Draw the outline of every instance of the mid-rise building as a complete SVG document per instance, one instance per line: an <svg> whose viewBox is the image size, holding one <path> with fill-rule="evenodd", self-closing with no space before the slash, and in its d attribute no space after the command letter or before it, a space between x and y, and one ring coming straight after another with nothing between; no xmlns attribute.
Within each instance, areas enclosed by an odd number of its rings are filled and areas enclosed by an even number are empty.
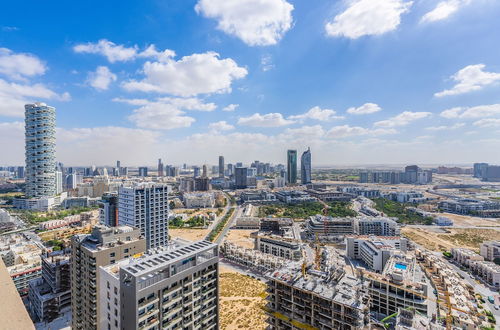
<svg viewBox="0 0 500 330"><path fill-rule="evenodd" d="M308 150L303 153L301 157L301 183L304 184L310 184L312 181L312 169L311 152L309 147Z"/></svg>
<svg viewBox="0 0 500 330"><path fill-rule="evenodd" d="M288 150L287 153L287 183L290 184L296 184L297 182L297 150Z"/></svg>
<svg viewBox="0 0 500 330"><path fill-rule="evenodd" d="M137 259L127 260L105 267L100 267L100 290L99 298L101 307L99 317L100 329L219 329L218 290L218 250L217 245L206 241L191 243L184 241L173 241L167 246L155 249Z"/></svg>
<svg viewBox="0 0 500 330"><path fill-rule="evenodd" d="M487 163L474 163L473 166L473 175L474 177L482 179L486 174L486 169L487 169L489 164Z"/></svg>
<svg viewBox="0 0 500 330"><path fill-rule="evenodd" d="M148 175L148 168L146 167L139 167L138 170L138 175L141 177L147 177Z"/></svg>
<svg viewBox="0 0 500 330"><path fill-rule="evenodd" d="M346 249L347 256L352 259L362 260L370 269L381 273L387 262L393 253L400 251L406 252L408 243L407 238L395 237L360 236L347 237Z"/></svg>
<svg viewBox="0 0 500 330"><path fill-rule="evenodd" d="M306 233L311 237L317 237L326 240L341 238L346 235L363 235L386 236L398 236L400 233L400 229L396 221L390 218L377 216L373 217L367 216L340 218L318 215L307 218L306 223Z"/></svg>
<svg viewBox="0 0 500 330"><path fill-rule="evenodd" d="M101 223L107 226L112 227L118 226L118 193L108 193L103 195L101 200L99 202L99 219Z"/></svg>
<svg viewBox="0 0 500 330"><path fill-rule="evenodd" d="M484 259L489 261L493 261L498 258L500 258L500 241L487 241L480 244L480 255L484 257Z"/></svg>
<svg viewBox="0 0 500 330"><path fill-rule="evenodd" d="M206 192L204 193L184 193L183 196L184 203L187 209L188 208L206 208L210 207L210 208L214 207L215 203L214 193Z"/></svg>
<svg viewBox="0 0 500 330"><path fill-rule="evenodd" d="M100 287L100 276L99 267L114 264L120 260L124 259L131 258L146 251L146 241L141 235L140 230L128 226L110 227L101 225L94 227L91 234L79 235L74 235L71 239L71 283L72 329L100 329L98 325L98 318L101 308L107 308L99 305L99 295L104 289Z"/></svg>
<svg viewBox="0 0 500 330"><path fill-rule="evenodd" d="M210 191L211 189L210 179L208 177L204 176L200 177L195 178L194 183L194 190L197 191Z"/></svg>
<svg viewBox="0 0 500 330"><path fill-rule="evenodd" d="M243 189L247 188L247 177L248 169L245 167L236 167L235 170L235 188L238 189Z"/></svg>
<svg viewBox="0 0 500 330"><path fill-rule="evenodd" d="M168 193L169 187L163 184L145 183L140 183L132 186L119 188L118 197L118 221L120 225L124 225L139 228L143 237L146 239L148 249L165 245L168 240L168 216L169 212Z"/></svg>

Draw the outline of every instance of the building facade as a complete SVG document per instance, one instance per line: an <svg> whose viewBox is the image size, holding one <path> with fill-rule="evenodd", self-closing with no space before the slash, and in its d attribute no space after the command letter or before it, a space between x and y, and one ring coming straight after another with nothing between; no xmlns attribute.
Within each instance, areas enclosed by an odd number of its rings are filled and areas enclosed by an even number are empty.
<svg viewBox="0 0 500 330"><path fill-rule="evenodd" d="M287 183L290 184L296 184L297 182L297 150L288 150L287 153Z"/></svg>
<svg viewBox="0 0 500 330"><path fill-rule="evenodd" d="M312 181L312 167L311 152L309 147L308 150L303 153L301 157L301 183L304 184L310 184Z"/></svg>

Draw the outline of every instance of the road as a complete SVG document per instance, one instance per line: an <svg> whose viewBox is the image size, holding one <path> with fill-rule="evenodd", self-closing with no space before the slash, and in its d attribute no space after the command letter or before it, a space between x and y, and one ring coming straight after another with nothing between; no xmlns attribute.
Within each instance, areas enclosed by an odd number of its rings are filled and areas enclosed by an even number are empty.
<svg viewBox="0 0 500 330"><path fill-rule="evenodd" d="M406 225L406 227L414 228L429 229L444 229L442 230L449 229L485 229L500 230L500 226L457 226L455 225L451 226L447 226L427 225Z"/></svg>
<svg viewBox="0 0 500 330"><path fill-rule="evenodd" d="M235 220L239 215L242 211L243 210L239 207L236 207L232 206L235 210L231 216L228 220L226 224L221 232L217 238L215 242L215 243L220 245L225 238L232 225Z"/></svg>

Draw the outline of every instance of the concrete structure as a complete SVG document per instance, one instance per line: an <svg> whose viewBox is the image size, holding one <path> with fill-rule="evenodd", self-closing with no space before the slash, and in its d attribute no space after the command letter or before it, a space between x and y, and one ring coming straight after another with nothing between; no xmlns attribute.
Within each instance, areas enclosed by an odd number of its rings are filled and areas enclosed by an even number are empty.
<svg viewBox="0 0 500 330"><path fill-rule="evenodd" d="M1 327L4 329L11 329L34 330L35 328L26 309L6 268L4 262L0 259L0 290L2 299L5 303L2 303L2 308L0 308L0 319L2 323Z"/></svg>
<svg viewBox="0 0 500 330"><path fill-rule="evenodd" d="M257 236L255 239L255 249L260 251L264 253L287 259L296 261L301 259L302 255L300 244L297 242L284 239L279 236Z"/></svg>
<svg viewBox="0 0 500 330"><path fill-rule="evenodd" d="M197 191L210 191L211 189L210 179L207 177L197 177L199 178L195 178L195 183L194 190Z"/></svg>
<svg viewBox="0 0 500 330"><path fill-rule="evenodd" d="M59 317L71 309L71 288L70 265L70 255L69 251L57 251L53 252L45 252L42 256L42 276L41 278L30 281L29 286L30 286L28 295L29 299L29 305L32 312L38 322L50 322Z"/></svg>
<svg viewBox="0 0 500 330"><path fill-rule="evenodd" d="M480 252L481 256L483 256L485 260L492 261L493 261L497 258L500 258L500 241L487 241L480 244Z"/></svg>
<svg viewBox="0 0 500 330"><path fill-rule="evenodd" d="M56 131L56 115L55 108L42 103L25 104L25 132L26 178L26 198L37 198L52 197L56 195L56 158L55 153L56 139L55 135Z"/></svg>
<svg viewBox="0 0 500 330"><path fill-rule="evenodd" d="M291 261L290 260L269 254L264 253L258 250L245 248L239 245L226 241L224 241L220 249L224 259L241 265L247 267L251 268L256 271L263 273L282 267Z"/></svg>
<svg viewBox="0 0 500 330"><path fill-rule="evenodd" d="M186 207L187 208L213 208L215 204L215 201L214 194L209 192L204 192L202 193L184 193L183 196L183 200Z"/></svg>
<svg viewBox="0 0 500 330"><path fill-rule="evenodd" d="M396 237L359 236L353 236L351 237L347 237L346 242L346 254L349 258L361 260L366 264L369 269L378 272L382 272L391 255L398 252L407 252L408 241L406 238Z"/></svg>
<svg viewBox="0 0 500 330"><path fill-rule="evenodd" d="M353 195L340 192L336 190L334 190L323 188L311 188L306 190L306 191L309 195L318 199L325 202L340 201L346 202L351 201L354 197Z"/></svg>
<svg viewBox="0 0 500 330"><path fill-rule="evenodd" d="M308 150L303 153L301 157L301 183L304 184L310 184L312 181L312 167L311 152L309 147Z"/></svg>
<svg viewBox="0 0 500 330"><path fill-rule="evenodd" d="M500 266L492 262L488 261L476 261L470 263L470 268L473 273L477 275L484 280L484 281L497 290L500 290Z"/></svg>
<svg viewBox="0 0 500 330"><path fill-rule="evenodd" d="M218 329L219 325L218 296L218 252L217 245L206 241L191 243L184 241L174 241L167 246L156 249L139 258L131 260L124 260L117 264L99 268L101 289L99 297L101 308L99 316L99 325L101 329Z"/></svg>
<svg viewBox="0 0 500 330"><path fill-rule="evenodd" d="M468 267L474 262L479 261L484 261L484 257L480 255L469 249L461 248L452 248L451 251L452 256L455 261L461 265Z"/></svg>
<svg viewBox="0 0 500 330"><path fill-rule="evenodd" d="M334 249L323 249L321 266L318 270L311 267L306 267L299 263L290 263L280 269L272 270L266 274L268 281L268 293L266 309L268 317L268 329L363 329L368 323L369 318L368 309L368 296L362 281L345 273L345 261Z"/></svg>
<svg viewBox="0 0 500 330"><path fill-rule="evenodd" d="M442 201L438 203L438 207L444 212L448 212L452 213L473 215L483 217L496 217L500 216L500 203L492 201L486 200L482 200L466 198L462 198L460 199L453 199Z"/></svg>
<svg viewBox="0 0 500 330"><path fill-rule="evenodd" d="M297 182L297 150L288 150L287 153L287 183L290 184L296 184Z"/></svg>
<svg viewBox="0 0 500 330"><path fill-rule="evenodd" d="M118 195L118 220L119 224L141 229L141 234L146 240L148 249L161 246L166 245L168 240L168 216L169 212L168 195L169 188L167 185L150 183L142 183L127 187L120 187Z"/></svg>
<svg viewBox="0 0 500 330"><path fill-rule="evenodd" d="M117 227L112 228L100 225L93 228L92 234L76 235L71 238L71 247L72 251L71 262L71 290L72 312L72 329L99 329L98 322L98 317L103 306L100 306L98 295L102 290L99 283L100 276L99 267L113 264L122 259L131 258L146 251L146 241L141 236L140 230L125 226Z"/></svg>

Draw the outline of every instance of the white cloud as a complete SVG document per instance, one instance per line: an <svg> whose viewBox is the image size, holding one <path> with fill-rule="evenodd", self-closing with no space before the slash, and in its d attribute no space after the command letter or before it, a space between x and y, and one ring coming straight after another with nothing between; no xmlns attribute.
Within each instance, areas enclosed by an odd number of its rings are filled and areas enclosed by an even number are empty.
<svg viewBox="0 0 500 330"><path fill-rule="evenodd" d="M422 23L429 22L433 22L445 19L456 12L462 7L470 3L472 0L445 0L438 3L434 9L424 15L421 20Z"/></svg>
<svg viewBox="0 0 500 330"><path fill-rule="evenodd" d="M100 91L107 90L112 82L116 81L117 77L115 74L110 71L108 67L104 66L98 66L95 72L89 73L88 80L89 85Z"/></svg>
<svg viewBox="0 0 500 330"><path fill-rule="evenodd" d="M451 78L458 83L451 89L445 90L434 94L435 97L440 97L453 95L457 95L479 90L486 86L493 84L500 81L500 73L489 72L483 71L486 65L482 64L476 64L467 66L459 71L451 77Z"/></svg>
<svg viewBox="0 0 500 330"><path fill-rule="evenodd" d="M351 114L360 115L366 114L370 114L381 111L381 107L379 105L372 103L366 103L361 106L356 108L357 107L352 107L347 110L347 113Z"/></svg>
<svg viewBox="0 0 500 330"><path fill-rule="evenodd" d="M376 122L374 125L378 127L388 127L386 128L394 127L403 126L407 125L413 121L428 117L432 115L430 112L417 112L405 111L398 115L393 117L386 120Z"/></svg>
<svg viewBox="0 0 500 330"><path fill-rule="evenodd" d="M10 82L0 79L0 115L15 117L24 117L24 104L37 101L40 99L65 101L70 99L70 95L68 93L58 94L42 84L35 84L31 85L27 84L19 84Z"/></svg>
<svg viewBox="0 0 500 330"><path fill-rule="evenodd" d="M243 117L239 118L238 123L240 125L256 127L277 127L289 125L294 123L294 121L285 119L281 113L270 113L262 115L260 113L256 113L248 117Z"/></svg>
<svg viewBox="0 0 500 330"><path fill-rule="evenodd" d="M222 110L228 112L236 111L235 110L238 106L239 108L239 104L229 104L229 105L223 108Z"/></svg>
<svg viewBox="0 0 500 330"><path fill-rule="evenodd" d="M12 79L19 80L26 80L26 78L38 75L43 75L47 69L44 63L37 57L33 55L29 54L19 53L15 53L10 50L6 48L0 48L0 73Z"/></svg>
<svg viewBox="0 0 500 330"><path fill-rule="evenodd" d="M151 103L134 110L132 115L127 118L140 128L158 130L169 130L177 128L189 127L196 120L193 118L185 115L185 112L171 104L157 103Z"/></svg>
<svg viewBox="0 0 500 330"><path fill-rule="evenodd" d="M274 66L271 55L267 54L261 57L261 70L265 72L270 70L274 68Z"/></svg>
<svg viewBox="0 0 500 330"><path fill-rule="evenodd" d="M464 107L460 108L460 107L450 109L443 111L440 115L445 118L451 119L456 118L465 119L469 119L482 118L496 116L500 115L500 104L494 104L490 105L485 105L470 107Z"/></svg>
<svg viewBox="0 0 500 330"><path fill-rule="evenodd" d="M79 44L74 46L73 49L76 53L81 53L98 54L106 57L108 61L112 63L129 61L138 58L153 57L159 60L165 60L171 57L175 56L175 52L167 49L161 52L156 49L154 45L149 45L144 51L140 52L137 45L131 47L127 47L123 45L118 45L105 39L101 39L96 43Z"/></svg>
<svg viewBox="0 0 500 330"><path fill-rule="evenodd" d="M500 119L490 118L486 119L482 119L474 122L473 124L474 126L483 127L500 127Z"/></svg>
<svg viewBox="0 0 500 330"><path fill-rule="evenodd" d="M336 139L337 138L343 138L347 137L356 136L368 135L377 136L391 134L395 134L398 132L394 129L370 129L357 126L341 125L343 126L336 126L330 129L327 133L327 137Z"/></svg>
<svg viewBox="0 0 500 330"><path fill-rule="evenodd" d="M305 113L300 115L294 115L289 117L288 119L295 120L305 120L307 119L323 121L329 121L337 119L341 119L344 118L340 116L336 116L336 112L335 110L327 109L321 109L320 107L316 106L309 110Z"/></svg>
<svg viewBox="0 0 500 330"><path fill-rule="evenodd" d="M291 13L294 8L291 4L284 0L233 0L229 1L225 0L199 0L195 7L196 12L201 14L206 17L215 19L218 23L217 28L228 34L233 35L237 37L250 46L258 46L273 45L277 43L291 27L292 23L292 17Z"/></svg>
<svg viewBox="0 0 500 330"><path fill-rule="evenodd" d="M399 25L401 21L401 15L409 11L413 1L406 2L402 0L356 0L349 2L349 7L343 12L334 17L333 21L327 23L325 27L327 35L334 37L345 37L355 39L367 35L380 35L396 29Z"/></svg>
<svg viewBox="0 0 500 330"><path fill-rule="evenodd" d="M236 62L230 58L220 59L218 54L214 52L208 52L200 54L194 54L182 57L178 62L170 58L161 62L146 62L143 67L143 71L146 77L142 81L130 80L122 85L127 90L135 90L147 92L154 92L170 94L178 96L191 96L199 94L224 93L230 92L233 80L244 78L248 73L246 69L238 66Z"/></svg>
<svg viewBox="0 0 500 330"><path fill-rule="evenodd" d="M317 139L324 138L325 132L321 125L315 125L313 126L305 126L297 128L289 128L285 129L283 133L278 136L281 138L290 141L295 141L299 140L310 141Z"/></svg>
<svg viewBox="0 0 500 330"><path fill-rule="evenodd" d="M434 126L425 128L426 130L433 131L439 131L454 130L465 126L465 124L463 123L459 123L449 126L444 125L440 126Z"/></svg>
<svg viewBox="0 0 500 330"><path fill-rule="evenodd" d="M233 130L235 127L233 125L229 124L225 121L220 121L218 122L210 123L208 126L210 130L214 132L215 133L222 131L226 131Z"/></svg>

